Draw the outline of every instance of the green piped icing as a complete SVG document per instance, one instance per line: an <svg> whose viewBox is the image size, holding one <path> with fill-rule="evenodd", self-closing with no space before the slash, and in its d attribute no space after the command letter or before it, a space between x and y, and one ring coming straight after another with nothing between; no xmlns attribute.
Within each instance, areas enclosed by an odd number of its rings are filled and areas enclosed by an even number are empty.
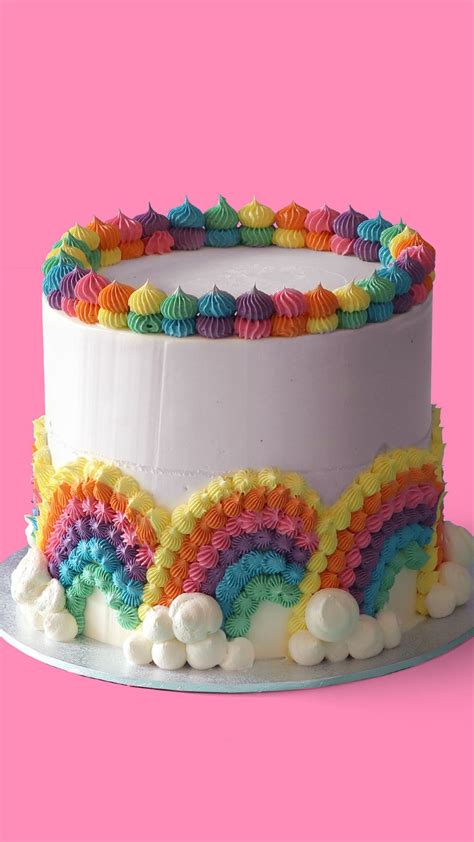
<svg viewBox="0 0 474 842"><path fill-rule="evenodd" d="M411 541L404 549L397 552L392 559L386 569L375 601L374 606L376 612L382 610L388 600L391 589L395 581L397 574L404 568L418 571L423 567L428 558L428 552L415 541Z"/></svg>
<svg viewBox="0 0 474 842"><path fill-rule="evenodd" d="M96 587L104 593L108 603L111 607L117 610L118 621L122 627L128 630L136 628L140 622L137 608L128 605L124 605L119 592L113 582L112 575L94 563L84 565L82 572L75 577L73 583L66 591L66 607L76 620L79 633L84 632L85 620L85 611L87 599Z"/></svg>
<svg viewBox="0 0 474 842"><path fill-rule="evenodd" d="M395 293L395 284L388 279L378 274L375 270L368 278L356 281L356 285L365 290L370 296L371 302L376 303L386 303L393 300Z"/></svg>
<svg viewBox="0 0 474 842"><path fill-rule="evenodd" d="M388 248L390 241L404 230L405 224L401 218L398 224L391 226L383 231L380 236L380 242L383 247Z"/></svg>
<svg viewBox="0 0 474 842"><path fill-rule="evenodd" d="M85 266L86 260L81 260L74 256L72 256L59 247L59 250L56 254L46 258L42 265L41 270L44 276L46 276L50 270L61 262L69 262L72 267L79 265L83 268L88 268Z"/></svg>
<svg viewBox="0 0 474 842"><path fill-rule="evenodd" d="M338 318L338 327L344 329L356 329L361 327L366 324L368 317L367 310L363 310L348 312L337 310Z"/></svg>
<svg viewBox="0 0 474 842"><path fill-rule="evenodd" d="M174 320L189 319L194 318L198 311L198 300L195 296L185 293L179 286L176 291L165 299L162 303L161 308L161 313L165 318Z"/></svg>
<svg viewBox="0 0 474 842"><path fill-rule="evenodd" d="M274 227L272 226L264 228L250 228L245 226L241 226L240 231L242 245L257 247L262 247L272 245Z"/></svg>
<svg viewBox="0 0 474 842"><path fill-rule="evenodd" d="M128 327L133 331L140 334L157 333L163 332L162 323L162 318L161 314L140 315L131 311L130 310L127 317Z"/></svg>
<svg viewBox="0 0 474 842"><path fill-rule="evenodd" d="M96 271L100 265L100 254L99 250L93 250L89 248L86 242L77 238L68 231L61 239L60 243L72 247L74 247L81 251L89 262L93 270Z"/></svg>
<svg viewBox="0 0 474 842"><path fill-rule="evenodd" d="M213 230L225 230L234 228L238 225L239 219L237 212L230 206L224 197L220 195L217 204L205 211L204 215L206 228Z"/></svg>
<svg viewBox="0 0 474 842"><path fill-rule="evenodd" d="M268 601L279 604L288 608L297 604L301 598L301 592L297 584L287 583L281 574L266 575L262 574L254 577L241 592L233 603L232 610L225 623L224 628L226 635L231 639L246 635L250 629L251 617L255 612L262 601Z"/></svg>

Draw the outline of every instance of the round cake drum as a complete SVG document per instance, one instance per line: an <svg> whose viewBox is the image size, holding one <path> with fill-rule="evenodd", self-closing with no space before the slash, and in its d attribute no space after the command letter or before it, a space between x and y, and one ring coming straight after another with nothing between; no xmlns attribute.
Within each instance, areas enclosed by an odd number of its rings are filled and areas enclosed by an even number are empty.
<svg viewBox="0 0 474 842"><path fill-rule="evenodd" d="M385 675L417 665L443 654L473 637L473 599L442 620L426 619L404 634L400 646L363 661L350 659L342 663L333 664L326 661L312 668L303 667L284 659L257 661L252 669L244 672L224 672L218 668L204 671L194 670L187 666L177 671L168 671L150 666L133 666L124 660L121 648L106 645L82 636L69 643L53 642L37 632L29 625L10 595L10 575L26 550L20 550L9 557L0 567L0 636L20 651L42 662L73 673L110 682L145 688L207 693L248 693L317 688L334 684L341 684Z"/></svg>

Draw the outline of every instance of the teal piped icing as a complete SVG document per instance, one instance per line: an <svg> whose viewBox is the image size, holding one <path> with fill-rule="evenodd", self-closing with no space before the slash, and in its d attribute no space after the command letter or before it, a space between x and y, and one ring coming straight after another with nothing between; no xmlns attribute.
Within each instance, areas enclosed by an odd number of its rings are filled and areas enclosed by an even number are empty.
<svg viewBox="0 0 474 842"><path fill-rule="evenodd" d="M163 318L162 327L165 334L176 338L180 338L192 335L196 333L195 320L194 318L175 319Z"/></svg>
<svg viewBox="0 0 474 842"><path fill-rule="evenodd" d="M221 290L215 285L212 291L202 296L198 302L198 311L200 315L211 317L229 317L234 315L236 308L236 299L229 293Z"/></svg>
<svg viewBox="0 0 474 842"><path fill-rule="evenodd" d="M368 319L368 315L367 310L348 312L337 310L338 320L338 327L342 329L357 329L365 325Z"/></svg>
<svg viewBox="0 0 474 842"><path fill-rule="evenodd" d="M301 600L301 592L298 585L287 581L284 572L271 574L257 574L250 579L247 585L236 598L225 621L224 630L228 638L232 639L236 637L245 636L250 629L251 617L255 612L262 601L267 601L282 605L287 608L292 607Z"/></svg>
<svg viewBox="0 0 474 842"><path fill-rule="evenodd" d="M398 224L387 227L382 233L380 237L380 241L382 246L388 248L390 241L404 230L405 224L401 218Z"/></svg>
<svg viewBox="0 0 474 842"><path fill-rule="evenodd" d="M412 283L412 278L407 272L395 263L390 266L377 270L379 277L387 279L395 285L395 295L401 295L407 293L411 287Z"/></svg>
<svg viewBox="0 0 474 842"><path fill-rule="evenodd" d="M82 252L90 263L91 268L95 271L100 267L100 253L98 249L94 250L90 249L85 241L83 241L75 237L71 232L67 232L63 237L61 241L61 246L62 244L76 248Z"/></svg>
<svg viewBox="0 0 474 842"><path fill-rule="evenodd" d="M195 296L185 293L179 286L176 291L166 298L164 300L161 305L161 312L164 317L169 320L193 319L197 314L198 310L198 300Z"/></svg>
<svg viewBox="0 0 474 842"><path fill-rule="evenodd" d="M210 247L225 248L236 246L240 244L241 240L239 227L225 230L207 230L205 237L205 245Z"/></svg>
<svg viewBox="0 0 474 842"><path fill-rule="evenodd" d="M392 223L384 219L379 211L376 217L365 220L360 223L357 228L357 232L358 236L365 240L372 242L379 242L383 231L393 226Z"/></svg>
<svg viewBox="0 0 474 842"><path fill-rule="evenodd" d="M384 277L376 271L374 271L369 278L360 280L356 282L356 285L365 290L369 295L372 303L385 303L393 300L396 291L395 284L389 279Z"/></svg>
<svg viewBox="0 0 474 842"><path fill-rule="evenodd" d="M46 258L42 265L41 270L44 276L48 275L49 271L54 267L63 262L69 261L70 269L67 270L70 271L78 265L86 269L85 262L71 255L59 248L57 253Z"/></svg>
<svg viewBox="0 0 474 842"><path fill-rule="evenodd" d="M209 230L217 230L221 231L236 228L239 222L239 218L237 213L228 203L224 197L220 195L217 204L205 211L204 215L205 221L205 227Z"/></svg>
<svg viewBox="0 0 474 842"><path fill-rule="evenodd" d="M163 332L162 323L162 318L161 314L141 315L130 311L127 317L128 327L133 331L140 334L157 333Z"/></svg>
<svg viewBox="0 0 474 842"><path fill-rule="evenodd" d="M46 274L43 280L43 294L48 295L55 290L59 289L61 279L68 273L75 269L78 264L77 264L75 260L64 253L60 252L60 258L51 264L49 270Z"/></svg>
<svg viewBox="0 0 474 842"><path fill-rule="evenodd" d="M273 241L274 227L272 226L264 228L252 228L241 225L240 230L241 241L243 245L255 247L263 247L272 245Z"/></svg>
<svg viewBox="0 0 474 842"><path fill-rule="evenodd" d="M427 560L427 554L424 548L430 543L433 532L432 528L415 523L401 528L385 540L376 566L373 570L370 581L364 593L363 613L372 615L381 610L389 597L389 593L396 576L403 567L414 570L419 570Z"/></svg>
<svg viewBox="0 0 474 842"><path fill-rule="evenodd" d="M387 267L391 266L395 262L393 257L388 247L381 246L378 253L379 261L383 266Z"/></svg>
<svg viewBox="0 0 474 842"><path fill-rule="evenodd" d="M392 300L387 302L377 303L371 303L368 308L368 322L381 322L386 321L392 317L393 313L393 304Z"/></svg>
<svg viewBox="0 0 474 842"><path fill-rule="evenodd" d="M215 592L215 597L221 607L225 620L234 610L234 604L241 592L254 577L264 574L270 576L279 574L288 586L296 588L299 594L298 582L304 577L304 568L291 562L287 562L284 556L272 550L262 551L254 550L245 554L234 564L228 567ZM251 593L257 601L262 601L256 595ZM297 573L295 582L295 568L297 568ZM264 582L264 592L267 586Z"/></svg>
<svg viewBox="0 0 474 842"><path fill-rule="evenodd" d="M190 203L187 196L183 204L171 209L168 214L168 218L172 227L181 228L202 228L204 225L204 215L197 207Z"/></svg>

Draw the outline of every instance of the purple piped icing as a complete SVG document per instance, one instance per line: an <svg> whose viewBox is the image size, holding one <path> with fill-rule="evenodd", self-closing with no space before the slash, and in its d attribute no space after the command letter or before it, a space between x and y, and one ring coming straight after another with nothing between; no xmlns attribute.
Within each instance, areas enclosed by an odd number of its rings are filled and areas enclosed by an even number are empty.
<svg viewBox="0 0 474 842"><path fill-rule="evenodd" d="M412 298L409 291L407 293L397 296L393 300L393 314L401 314L405 313L409 311L413 305Z"/></svg>
<svg viewBox="0 0 474 842"><path fill-rule="evenodd" d="M343 238L348 239L352 239L357 237L357 229L359 224L367 219L368 217L349 206L348 210L340 214L336 218L333 223L333 227L334 233Z"/></svg>
<svg viewBox="0 0 474 842"><path fill-rule="evenodd" d="M155 211L149 202L148 210L144 213L136 216L133 218L142 225L142 238L148 237L157 231L169 230L169 221L166 216Z"/></svg>
<svg viewBox="0 0 474 842"><path fill-rule="evenodd" d="M73 270L64 275L60 283L60 290L62 297L71 299L75 298L75 288L79 280L83 277L88 274L89 270L76 266Z"/></svg>
<svg viewBox="0 0 474 842"><path fill-rule="evenodd" d="M204 337L214 339L224 338L233 335L234 327L234 317L215 317L198 315L196 319L196 329L197 333Z"/></svg>
<svg viewBox="0 0 474 842"><path fill-rule="evenodd" d="M48 294L47 298L49 306L54 309L61 310L61 297L62 299L61 293L59 289L57 289Z"/></svg>
<svg viewBox="0 0 474 842"><path fill-rule="evenodd" d="M258 321L270 319L274 312L274 305L271 296L259 290L254 286L252 290L239 296L236 305L237 315L245 319L253 321Z"/></svg>
<svg viewBox="0 0 474 842"><path fill-rule="evenodd" d="M370 262L378 262L379 258L379 242L372 242L361 238L357 238L354 243L353 246L354 255L362 260Z"/></svg>
<svg viewBox="0 0 474 842"><path fill-rule="evenodd" d="M196 250L200 248L204 245L205 237L205 228L170 228L170 233L174 240L174 250Z"/></svg>
<svg viewBox="0 0 474 842"><path fill-rule="evenodd" d="M423 282L426 272L421 263L411 257L407 253L402 253L395 262L398 267L399 267L409 274L413 283L419 283Z"/></svg>

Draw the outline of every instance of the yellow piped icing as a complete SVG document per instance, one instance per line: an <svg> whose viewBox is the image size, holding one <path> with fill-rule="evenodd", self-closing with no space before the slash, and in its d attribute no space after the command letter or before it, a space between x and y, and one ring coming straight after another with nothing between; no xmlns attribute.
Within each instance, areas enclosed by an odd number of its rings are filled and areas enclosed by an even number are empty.
<svg viewBox="0 0 474 842"><path fill-rule="evenodd" d="M116 264L120 262L122 258L121 249L118 247L110 249L104 249L100 250L100 267L108 267Z"/></svg>
<svg viewBox="0 0 474 842"><path fill-rule="evenodd" d="M264 228L269 227L273 224L275 217L274 211L266 205L260 204L254 196L253 199L239 210L238 214L240 222L245 226L251 228Z"/></svg>
<svg viewBox="0 0 474 842"><path fill-rule="evenodd" d="M339 308L344 312L354 312L368 309L371 300L369 294L362 288L358 286L352 281L345 285L334 290L334 294L338 301Z"/></svg>
<svg viewBox="0 0 474 842"><path fill-rule="evenodd" d="M306 328L307 332L311 334L322 334L334 331L338 328L338 319L337 312L331 315L326 317L314 318L310 317L307 319Z"/></svg>
<svg viewBox="0 0 474 842"><path fill-rule="evenodd" d="M304 248L305 246L306 233L302 230L278 228L277 227L273 233L272 241L274 245L286 248Z"/></svg>
<svg viewBox="0 0 474 842"><path fill-rule="evenodd" d="M132 312L145 316L160 313L161 304L168 295L155 287L147 280L144 284L135 290L131 295L128 302L129 308Z"/></svg>
<svg viewBox="0 0 474 842"><path fill-rule="evenodd" d="M91 250L97 250L100 246L100 237L96 231L86 228L77 223L68 229L68 232L76 239L82 242Z"/></svg>

